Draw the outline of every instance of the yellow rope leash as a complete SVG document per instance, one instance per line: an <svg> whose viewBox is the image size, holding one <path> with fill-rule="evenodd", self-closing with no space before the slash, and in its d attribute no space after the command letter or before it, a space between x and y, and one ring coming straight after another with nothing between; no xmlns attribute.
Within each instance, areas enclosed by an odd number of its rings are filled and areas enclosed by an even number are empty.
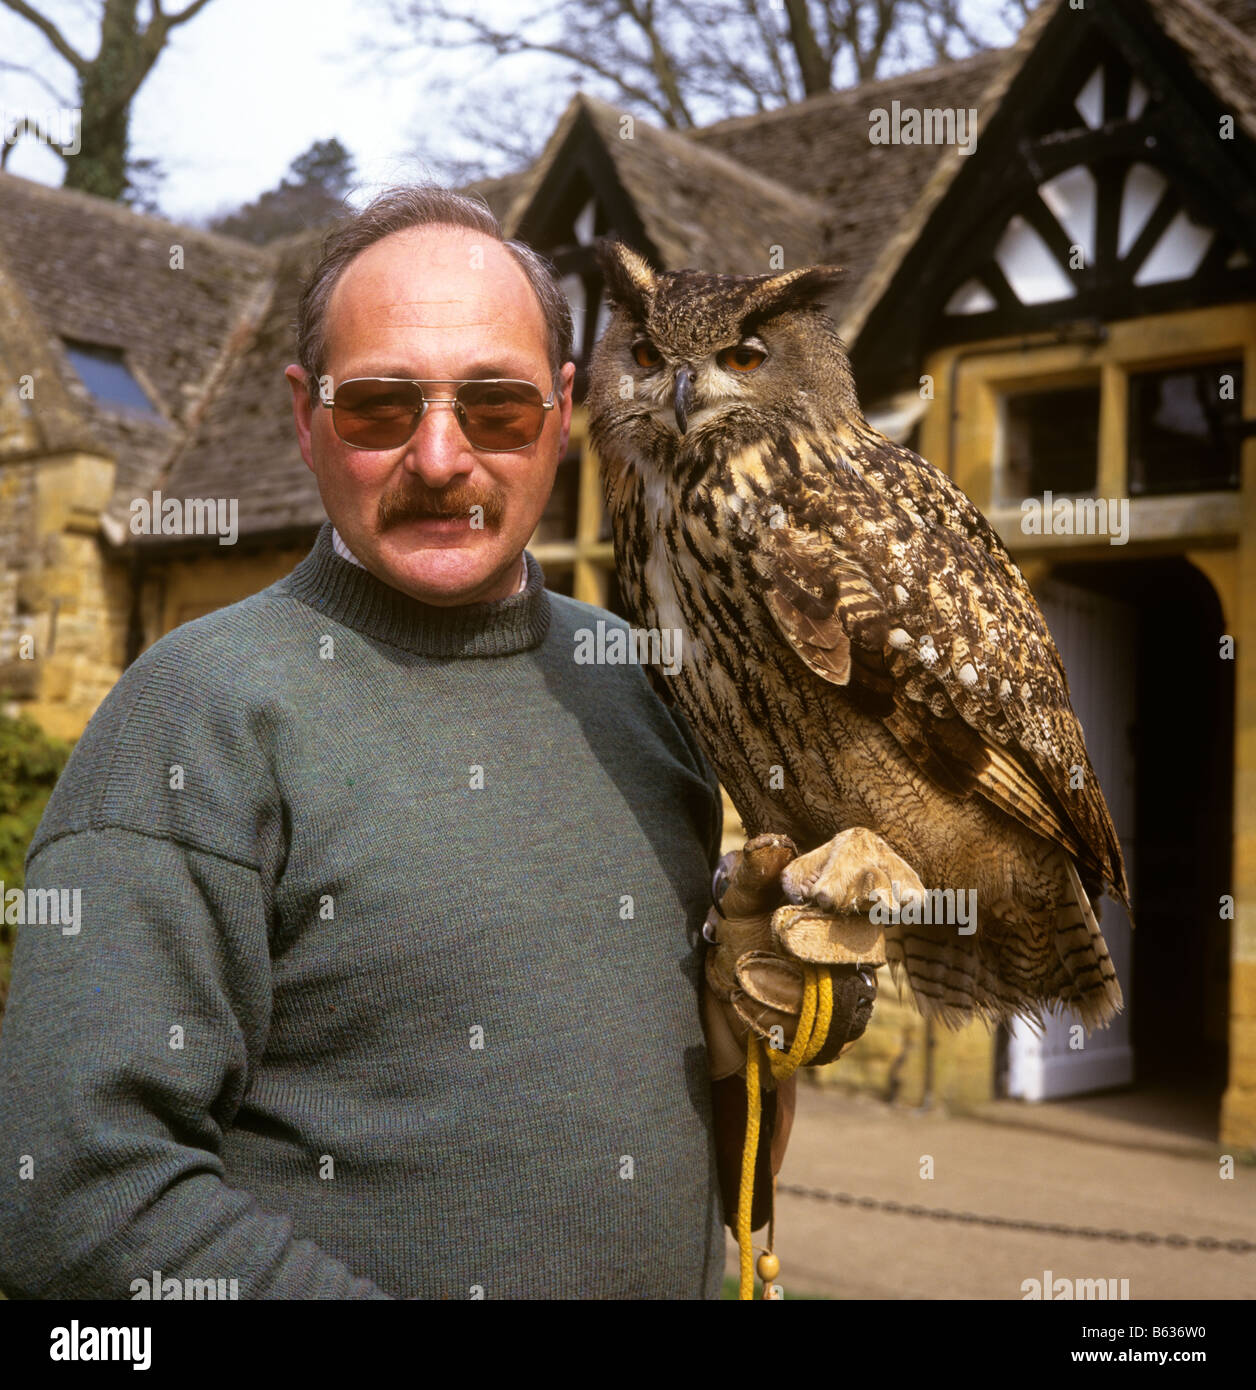
<svg viewBox="0 0 1256 1390"><path fill-rule="evenodd" d="M740 1269L739 1300L753 1299L752 1235L751 1228L755 1162L759 1143L761 1112L759 1081L760 1071L760 1040L752 1029L748 1034L746 1071L747 1093L747 1122L742 1164L737 1223ZM801 1014L790 1051L783 1055L778 1049L768 1048L768 1062L775 1080L784 1081L800 1066L809 1063L825 1045L833 1011L832 980L829 971L807 964L804 968L804 988ZM774 1215L767 1248L758 1263L758 1271L763 1282L764 1298L768 1298L768 1287L779 1272L779 1262L772 1252Z"/></svg>

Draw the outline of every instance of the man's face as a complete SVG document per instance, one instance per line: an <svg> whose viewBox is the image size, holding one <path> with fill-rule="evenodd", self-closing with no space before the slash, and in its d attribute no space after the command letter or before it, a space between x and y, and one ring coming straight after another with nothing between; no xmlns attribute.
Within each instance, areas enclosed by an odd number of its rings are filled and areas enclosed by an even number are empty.
<svg viewBox="0 0 1256 1390"><path fill-rule="evenodd" d="M470 445L449 405L430 405L407 444L387 451L364 451L346 443L335 434L331 410L310 402L302 368L287 367L301 454L316 476L325 511L351 551L375 577L426 603L448 606L505 598L517 590L521 576L520 557L547 503L569 433L574 365L567 363L557 381L551 379L542 309L521 268L502 244L468 229L442 226L395 233L370 246L346 267L333 290L326 317L327 359L323 367L333 386L359 376L425 380L496 377L530 381L556 400L537 443L514 452L486 452ZM426 394L451 398L455 386L426 387Z"/></svg>

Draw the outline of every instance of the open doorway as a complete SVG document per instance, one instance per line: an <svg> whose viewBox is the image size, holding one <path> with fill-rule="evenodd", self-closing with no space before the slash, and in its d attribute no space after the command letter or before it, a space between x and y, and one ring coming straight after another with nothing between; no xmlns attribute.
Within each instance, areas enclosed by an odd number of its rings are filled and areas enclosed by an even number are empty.
<svg viewBox="0 0 1256 1390"><path fill-rule="evenodd" d="M1122 838L1133 888L1132 960L1118 970L1125 996L1134 1075L1118 1110L1200 1137L1215 1138L1228 1068L1228 1014L1231 923L1220 916L1220 899L1231 891L1234 694L1234 661L1222 658L1223 617L1216 593L1202 574L1180 556L1092 565L1058 565L1051 574L1058 594L1094 594L1101 612L1115 601L1130 616L1130 640L1108 653L1092 643L1073 659L1057 635L1091 753ZM1123 762L1131 775L1128 803L1118 812L1124 793L1111 755L1097 749L1084 705L1090 692L1120 691L1130 683L1104 664L1132 664L1132 715ZM1115 906L1105 899L1103 928L1107 937ZM1076 1094L1095 1090L1079 1070ZM1005 1095L1009 1070L1002 1069Z"/></svg>

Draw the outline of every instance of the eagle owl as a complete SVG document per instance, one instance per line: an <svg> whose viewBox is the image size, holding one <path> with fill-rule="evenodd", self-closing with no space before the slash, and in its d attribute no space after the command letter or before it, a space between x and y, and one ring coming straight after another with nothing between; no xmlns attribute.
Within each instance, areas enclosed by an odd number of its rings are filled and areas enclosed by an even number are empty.
<svg viewBox="0 0 1256 1390"><path fill-rule="evenodd" d="M622 594L633 624L682 633L683 661L671 679L651 674L689 719L751 835L784 832L801 852L782 879L789 897L828 910L867 910L871 881L939 903L950 889L975 905L975 923L938 923L919 907L886 926L885 959L922 1014L952 1025L1021 1016L1036 1024L1060 1002L1093 1028L1121 1009L1121 991L1092 905L1107 887L1129 906L1120 845L1086 750L1059 655L1021 571L978 509L940 470L875 431L862 417L849 363L826 305L840 271L827 265L755 277L656 271L630 248L612 241L598 247L613 315L592 357L588 401L592 442L600 460Z"/></svg>

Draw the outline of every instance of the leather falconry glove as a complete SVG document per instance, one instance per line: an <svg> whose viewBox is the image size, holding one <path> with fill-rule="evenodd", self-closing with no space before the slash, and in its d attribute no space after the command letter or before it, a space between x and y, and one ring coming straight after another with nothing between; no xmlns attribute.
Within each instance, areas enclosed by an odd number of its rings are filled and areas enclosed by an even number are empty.
<svg viewBox="0 0 1256 1390"><path fill-rule="evenodd" d="M743 850L723 857L712 884L715 903L703 931L709 942L702 1003L715 1113L717 1159L726 1223L735 1226L746 1116L745 1071L747 1037L752 1029L768 1046L787 1051L792 1044L803 1004L804 962L829 969L833 988L833 1013L826 1043L809 1065L821 1065L841 1055L864 1033L876 998L875 967L885 962L883 932L862 915L824 913L812 907L785 903L779 875L796 856L796 847L786 835L767 834L748 840ZM796 1074L779 1083L764 1066L762 1129L756 1167L752 1230L764 1225L770 1216L771 1180L782 1166L794 1109Z"/></svg>
<svg viewBox="0 0 1256 1390"><path fill-rule="evenodd" d="M751 1028L768 1045L787 1051L793 1042L803 1000L804 963L829 969L833 986L833 1016L826 1044L808 1065L823 1065L844 1053L865 1031L876 995L876 968L885 963L884 932L862 914L825 913L813 907L785 903L779 880L781 872L797 856L794 844L784 835L767 834L749 840L743 850L723 857L712 886L715 903L703 932L712 943L706 958L706 1013L713 1079L744 1073L746 1037ZM773 1085L768 1073L765 1087Z"/></svg>

